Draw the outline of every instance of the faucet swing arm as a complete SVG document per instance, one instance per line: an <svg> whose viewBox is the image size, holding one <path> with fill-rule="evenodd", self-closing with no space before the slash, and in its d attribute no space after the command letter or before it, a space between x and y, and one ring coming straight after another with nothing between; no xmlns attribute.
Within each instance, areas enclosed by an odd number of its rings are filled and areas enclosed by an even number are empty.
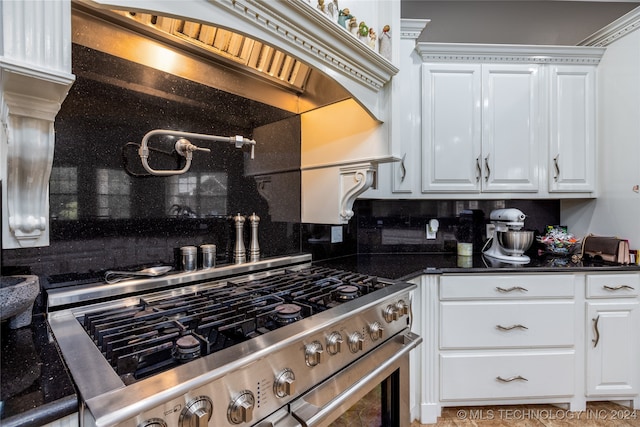
<svg viewBox="0 0 640 427"><path fill-rule="evenodd" d="M187 138L213 141L218 142L227 142L235 145L236 148L241 148L245 145L250 145L251 153L251 159L254 158L255 141L238 135L229 137L176 131L160 129L150 131L144 135L139 150L139 154L142 164L146 171L153 175L160 176L168 176L182 174L189 170L194 151L199 151L210 152L210 149L199 147L191 143ZM151 137L157 135L166 135L178 137L175 146L176 152L186 158L185 166L181 169L169 170L157 170L150 167L148 161L149 154L148 141Z"/></svg>

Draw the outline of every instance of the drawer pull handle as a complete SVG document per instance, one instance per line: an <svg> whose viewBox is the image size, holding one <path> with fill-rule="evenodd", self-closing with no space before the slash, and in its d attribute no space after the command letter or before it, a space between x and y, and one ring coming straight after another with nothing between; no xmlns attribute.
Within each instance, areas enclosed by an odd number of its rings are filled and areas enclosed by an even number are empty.
<svg viewBox="0 0 640 427"><path fill-rule="evenodd" d="M592 319L594 326L595 337L592 341L594 345L594 348L596 348L599 342L600 336L599 330L598 328L599 316L596 317L598 318Z"/></svg>
<svg viewBox="0 0 640 427"><path fill-rule="evenodd" d="M635 288L631 286L627 285L623 285L613 286L604 285L603 287L605 290L612 291L616 291L625 289L630 290L635 290Z"/></svg>
<svg viewBox="0 0 640 427"><path fill-rule="evenodd" d="M516 325L507 326L497 325L496 326L497 329L505 331L509 331L515 329L522 329L527 330L529 329L525 326L520 324L516 324Z"/></svg>
<svg viewBox="0 0 640 427"><path fill-rule="evenodd" d="M515 287L507 288L507 289L500 287L496 287L496 290L503 293L507 293L515 291L529 292L527 291L529 290L520 286L513 286Z"/></svg>
<svg viewBox="0 0 640 427"><path fill-rule="evenodd" d="M528 381L529 380L519 375L518 376L514 376L507 378L503 378L499 376L495 378L498 380L498 381L508 383L506 382L510 382L518 380L524 381Z"/></svg>

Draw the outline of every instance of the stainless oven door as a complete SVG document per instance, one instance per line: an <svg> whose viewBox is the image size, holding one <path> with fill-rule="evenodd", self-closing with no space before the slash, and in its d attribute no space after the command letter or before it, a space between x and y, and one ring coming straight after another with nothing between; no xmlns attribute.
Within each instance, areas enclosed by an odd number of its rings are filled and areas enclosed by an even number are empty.
<svg viewBox="0 0 640 427"><path fill-rule="evenodd" d="M314 388L291 403L288 411L282 410L257 425L261 427L292 427L296 426L311 427L328 426L339 418L377 386L382 385L382 410L381 425L387 427L407 427L411 425L409 394L409 352L421 343L422 339L410 331L396 336Z"/></svg>

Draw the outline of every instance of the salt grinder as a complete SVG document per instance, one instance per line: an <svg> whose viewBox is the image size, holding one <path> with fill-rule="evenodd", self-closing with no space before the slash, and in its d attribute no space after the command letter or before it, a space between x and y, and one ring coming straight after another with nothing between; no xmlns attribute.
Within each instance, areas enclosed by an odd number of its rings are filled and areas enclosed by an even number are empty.
<svg viewBox="0 0 640 427"><path fill-rule="evenodd" d="M251 262L259 261L260 257L260 250L258 238L258 228L260 217L253 213L249 218L250 223L251 227L251 236L249 253L249 257Z"/></svg>
<svg viewBox="0 0 640 427"><path fill-rule="evenodd" d="M243 237L243 230L245 219L246 218L238 213L234 218L236 233L236 238L234 252L234 260L235 264L240 264L246 262L246 252Z"/></svg>

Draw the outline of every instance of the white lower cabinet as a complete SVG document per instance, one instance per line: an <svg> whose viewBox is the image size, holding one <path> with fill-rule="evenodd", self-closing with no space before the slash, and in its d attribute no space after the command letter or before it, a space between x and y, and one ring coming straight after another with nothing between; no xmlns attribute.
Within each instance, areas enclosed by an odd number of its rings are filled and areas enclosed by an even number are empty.
<svg viewBox="0 0 640 427"><path fill-rule="evenodd" d="M505 400L519 398L562 396L573 396L575 353L569 349L564 351L547 351L535 352L531 351L491 352L446 352L440 354L440 368L441 372L440 387L442 401L465 401L495 399Z"/></svg>
<svg viewBox="0 0 640 427"><path fill-rule="evenodd" d="M425 338L413 365L420 380L415 380L414 396L416 417L424 424L436 423L443 407L454 406L529 404L547 403L560 405L572 411L585 410L587 401L604 400L620 401L640 410L640 271L599 273L571 272L556 274L549 273L477 274L441 274L423 275L414 296L414 330Z"/></svg>
<svg viewBox="0 0 640 427"><path fill-rule="evenodd" d="M575 309L573 275L545 275L465 276L445 275L440 278L440 316L439 339L440 401L463 401L562 396L574 395L575 337Z"/></svg>
<svg viewBox="0 0 640 427"><path fill-rule="evenodd" d="M587 329L586 350L587 360L586 393L588 397L615 396L619 398L628 397L635 400L635 406L640 405L639 391L640 359L640 303L637 298L640 293L640 275L587 275L586 325Z"/></svg>

